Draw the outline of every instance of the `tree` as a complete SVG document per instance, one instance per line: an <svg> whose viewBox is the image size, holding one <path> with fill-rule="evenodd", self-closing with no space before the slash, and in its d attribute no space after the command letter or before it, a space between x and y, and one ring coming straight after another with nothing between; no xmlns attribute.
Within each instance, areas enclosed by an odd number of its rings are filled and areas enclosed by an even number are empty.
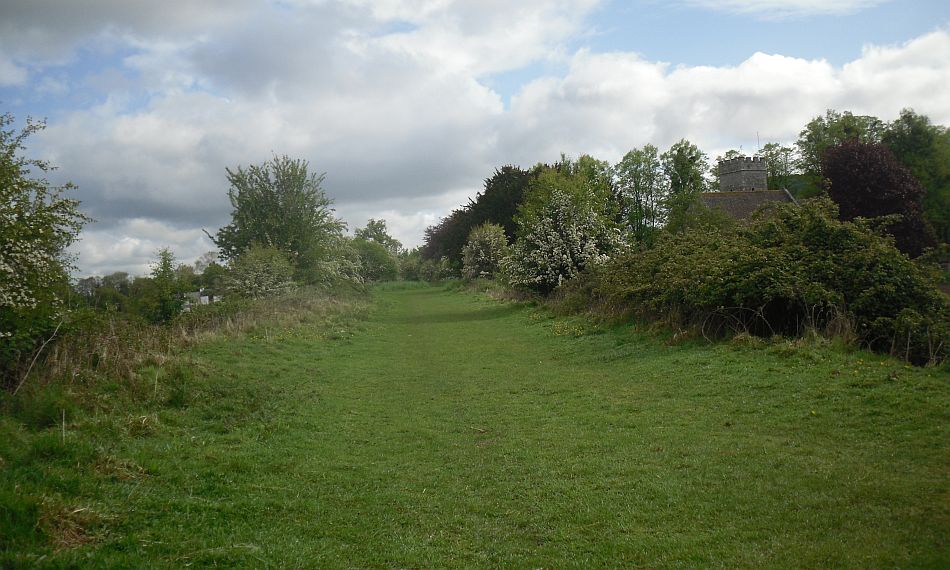
<svg viewBox="0 0 950 570"><path fill-rule="evenodd" d="M352 240L352 244L359 257L362 277L364 281L384 281L395 280L398 275L398 267L396 257L391 250L384 246L381 242L358 237Z"/></svg>
<svg viewBox="0 0 950 570"><path fill-rule="evenodd" d="M668 185L668 191L664 202L665 218L675 228L696 200L699 194L705 190L706 186L705 176L708 171L707 157L698 147L687 140L683 139L676 143L666 152L662 154L660 158Z"/></svg>
<svg viewBox="0 0 950 570"><path fill-rule="evenodd" d="M886 231L894 236L897 247L912 257L920 255L925 248L934 245L932 233L922 214L923 187L908 169L898 162L891 151L885 145L851 140L826 150L822 164L822 171L827 179L829 196L839 205L841 219L847 221L858 217L874 218L896 214L902 219L889 225Z"/></svg>
<svg viewBox="0 0 950 570"><path fill-rule="evenodd" d="M273 247L285 252L299 279L309 282L319 281L322 277L315 274L321 262L330 261L334 244L341 235L346 225L335 217L332 202L325 194L321 186L326 175L308 173L309 165L307 161L274 156L270 161L234 170L226 169L230 188L228 193L233 209L231 223L219 230L215 236L209 236L219 248L222 260L235 260L254 244Z"/></svg>
<svg viewBox="0 0 950 570"><path fill-rule="evenodd" d="M184 302L182 298L175 262L175 256L169 248L165 247L156 252L157 258L152 264L150 275L151 279L151 286L147 288L139 301L143 316L153 323L163 323L169 321L181 313Z"/></svg>
<svg viewBox="0 0 950 570"><path fill-rule="evenodd" d="M768 174L768 189L779 189L788 188L792 177L794 173L794 150L792 147L781 145L777 143L768 143L756 154L765 160Z"/></svg>
<svg viewBox="0 0 950 570"><path fill-rule="evenodd" d="M605 261L610 253L620 245L620 235L614 223L607 190L596 177L591 179L587 170L576 168L570 163L559 168L546 168L531 183L516 220L518 224L518 236L503 267L512 285L548 293L566 280L574 277L584 270Z"/></svg>
<svg viewBox="0 0 950 570"><path fill-rule="evenodd" d="M503 260L508 253L508 245L506 236L503 228L496 224L487 223L474 227L463 250L463 265L462 274L466 279L492 278L499 270Z"/></svg>
<svg viewBox="0 0 950 570"><path fill-rule="evenodd" d="M823 156L827 149L848 141L857 141L865 143L880 143L885 125L881 120L873 116L853 115L850 111L840 112L829 109L824 116L818 116L811 120L800 133L795 146L798 152L797 167L802 175L802 188L798 189L797 194L803 197L809 197L820 193L823 186Z"/></svg>
<svg viewBox="0 0 950 570"><path fill-rule="evenodd" d="M426 229L425 240L421 253L427 259L441 262L441 258L446 257L452 265L461 266L462 250L472 229L482 223L492 223L502 225L509 240L514 240L517 229L515 218L530 180L536 177L543 165L536 167L529 172L515 166L507 165L496 170L492 177L485 180L483 192L479 193L464 206L455 210L436 225Z"/></svg>
<svg viewBox="0 0 950 570"><path fill-rule="evenodd" d="M370 218L365 227L357 229L354 233L355 237L361 239L375 242L381 245L394 256L398 254L402 247L402 243L388 234L386 221L382 219L378 220Z"/></svg>
<svg viewBox="0 0 950 570"><path fill-rule="evenodd" d="M476 196L475 200L470 204L473 211L473 224L471 228L484 223L492 223L502 226L509 241L514 239L517 226L514 220L519 206L530 181L536 174L512 165L507 165L495 170L493 175L484 181L484 191Z"/></svg>
<svg viewBox="0 0 950 570"><path fill-rule="evenodd" d="M664 220L661 207L665 196L666 179L657 148L650 143L641 148L629 151L614 168L617 178L617 187L620 199L621 223L636 242L648 245L652 244L652 237Z"/></svg>
<svg viewBox="0 0 950 570"><path fill-rule="evenodd" d="M77 239L82 226L91 219L79 212L79 202L65 197L66 193L74 188L71 184L53 187L43 175L53 168L48 162L21 156L27 138L45 128L45 123L28 120L19 132L13 127L14 117L4 113L0 118L0 382L9 380L24 358L30 355L42 340L50 337L67 315L65 300L69 290L68 271L71 265L65 250Z"/></svg>
<svg viewBox="0 0 950 570"><path fill-rule="evenodd" d="M894 153L895 157L915 175L924 187L926 191L923 201L924 216L931 224L940 240L950 244L950 132L946 127L932 125L928 117L916 114L912 109L905 109L900 112L900 117L890 124L882 138L883 143Z"/></svg>

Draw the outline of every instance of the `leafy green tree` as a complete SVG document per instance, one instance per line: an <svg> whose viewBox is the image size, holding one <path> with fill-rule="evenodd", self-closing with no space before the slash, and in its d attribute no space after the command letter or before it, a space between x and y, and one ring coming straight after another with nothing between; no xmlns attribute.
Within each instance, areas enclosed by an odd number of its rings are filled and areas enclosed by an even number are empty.
<svg viewBox="0 0 950 570"><path fill-rule="evenodd" d="M157 260L153 262L150 274L151 284L141 302L143 309L143 315L150 321L156 323L168 322L176 316L181 313L184 303L175 263L175 256L169 248L164 247L157 252Z"/></svg>
<svg viewBox="0 0 950 570"><path fill-rule="evenodd" d="M362 278L364 282L395 280L398 275L397 259L391 250L378 241L357 237L352 240L352 244L359 257Z"/></svg>
<svg viewBox="0 0 950 570"><path fill-rule="evenodd" d="M234 296L254 299L275 296L292 290L295 285L293 281L294 267L290 261L286 252L275 247L258 244L253 244L231 263L229 274L226 284L227 292Z"/></svg>
<svg viewBox="0 0 950 570"><path fill-rule="evenodd" d="M668 186L668 190L664 202L665 217L672 230L676 228L692 206L696 202L698 195L706 189L706 175L709 169L706 155L695 145L686 140L682 139L661 155L660 159Z"/></svg>
<svg viewBox="0 0 950 570"><path fill-rule="evenodd" d="M365 227L357 229L354 233L355 237L363 240L376 242L386 248L394 257L400 252L402 245L400 241L389 235L386 222L384 219L377 220L370 218Z"/></svg>
<svg viewBox="0 0 950 570"><path fill-rule="evenodd" d="M768 189L779 189L788 188L795 173L795 163L794 148L776 143L766 143L757 154L765 160L768 174Z"/></svg>
<svg viewBox="0 0 950 570"><path fill-rule="evenodd" d="M828 194L839 206L842 220L852 220L859 217L875 218L897 214L900 220L890 224L886 231L894 236L897 247L908 255L919 256L925 248L934 245L932 233L922 214L922 201L925 191L918 181L908 169L899 163L887 147L881 144L864 143L852 139L825 151L822 169L829 183Z"/></svg>
<svg viewBox="0 0 950 570"><path fill-rule="evenodd" d="M223 266L214 262L212 262L203 268L202 272L198 276L198 283L201 288L208 290L209 294L218 295L223 293L228 274L228 270Z"/></svg>
<svg viewBox="0 0 950 570"><path fill-rule="evenodd" d="M504 228L497 224L486 223L475 227L471 232L468 241L463 249L463 265L462 274L466 279L493 278L499 271L503 260L508 255L508 244Z"/></svg>
<svg viewBox="0 0 950 570"><path fill-rule="evenodd" d="M264 163L234 170L226 169L230 185L229 198L233 208L231 223L220 229L212 239L220 249L222 260L235 260L254 244L274 247L284 252L295 269L297 277L308 282L320 281L319 266L333 261L334 249L342 235L345 224L336 218L329 199L322 188L324 175L310 174L308 161L276 156Z"/></svg>
<svg viewBox="0 0 950 570"><path fill-rule="evenodd" d="M192 265L184 264L180 264L175 271L177 286L180 291L187 292L197 291L201 286L199 276Z"/></svg>
<svg viewBox="0 0 950 570"><path fill-rule="evenodd" d="M648 245L652 243L653 236L664 220L662 206L664 201L667 182L657 148L650 143L641 148L629 151L614 168L617 179L617 187L620 200L621 216L621 223L636 242Z"/></svg>
<svg viewBox="0 0 950 570"><path fill-rule="evenodd" d="M889 125L882 138L883 143L891 150L899 161L911 170L924 187L926 191L923 201L924 216L931 224L940 240L945 243L950 243L950 131L946 127L933 125L927 116L917 114L912 109L904 109L896 120Z"/></svg>
<svg viewBox="0 0 950 570"><path fill-rule="evenodd" d="M795 144L798 154L796 167L802 174L803 187L796 193L801 197L809 197L819 194L823 186L823 156L827 149L848 141L856 141L864 143L880 143L886 125L875 116L854 115L849 111L840 112L830 109L823 116L817 116L805 126Z"/></svg>
<svg viewBox="0 0 950 570"><path fill-rule="evenodd" d="M7 382L43 340L50 337L67 316L66 297L69 291L68 272L70 264L65 250L77 239L82 226L90 220L78 210L78 201L66 198L65 193L73 188L72 184L52 186L44 176L53 167L47 162L22 156L26 139L45 128L45 123L28 120L21 130L13 128L14 118L8 113L0 116L0 382Z"/></svg>
<svg viewBox="0 0 950 570"><path fill-rule="evenodd" d="M110 288L124 295L128 295L130 291L130 286L131 282L129 278L129 274L125 272L115 272L111 274L103 276L101 282L101 286L104 288Z"/></svg>
<svg viewBox="0 0 950 570"><path fill-rule="evenodd" d="M846 322L866 346L920 363L950 360L950 300L936 288L931 275L896 249L891 238L873 230L870 220L840 221L837 205L825 196L794 205L780 204L767 216L753 218L749 223L662 234L656 248L618 255L598 274L597 290L609 307L625 307L645 317L665 316L680 325L691 324L702 328L704 334L741 331L770 336L777 333L800 334L808 330L834 330Z"/></svg>

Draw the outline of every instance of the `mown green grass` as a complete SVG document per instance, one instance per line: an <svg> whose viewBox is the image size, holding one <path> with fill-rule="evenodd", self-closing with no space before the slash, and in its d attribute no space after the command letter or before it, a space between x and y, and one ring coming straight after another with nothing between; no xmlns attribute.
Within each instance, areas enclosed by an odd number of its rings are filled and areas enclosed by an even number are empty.
<svg viewBox="0 0 950 570"><path fill-rule="evenodd" d="M8 419L0 423L0 505L4 505L0 560L13 565L108 567L244 566L249 567L940 567L950 565L950 460L947 421L950 414L950 374L859 352L842 353L816 343L670 343L630 327L597 328L580 319L554 319L545 312L433 287L378 288L374 310L362 321L340 315L331 321L204 344L189 353L187 366L155 371L156 397L134 402L106 397L95 412L75 412L63 438L62 426Z"/></svg>

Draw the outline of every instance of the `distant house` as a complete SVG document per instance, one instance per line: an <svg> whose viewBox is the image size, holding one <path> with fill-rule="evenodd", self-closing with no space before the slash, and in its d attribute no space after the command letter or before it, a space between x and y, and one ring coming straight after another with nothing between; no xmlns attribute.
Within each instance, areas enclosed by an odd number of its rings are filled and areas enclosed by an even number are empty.
<svg viewBox="0 0 950 570"><path fill-rule="evenodd" d="M206 305L223 300L223 297L219 295L215 295L206 289L200 289L197 291L183 293L184 300L183 311L185 312L190 311L192 307L200 305Z"/></svg>
<svg viewBox="0 0 950 570"><path fill-rule="evenodd" d="M718 210L738 220L748 219L757 210L763 206L774 203L798 203L787 190L767 190L767 173L766 161L759 157L739 157L719 162L720 191L702 193L699 197L700 203L712 210Z"/></svg>

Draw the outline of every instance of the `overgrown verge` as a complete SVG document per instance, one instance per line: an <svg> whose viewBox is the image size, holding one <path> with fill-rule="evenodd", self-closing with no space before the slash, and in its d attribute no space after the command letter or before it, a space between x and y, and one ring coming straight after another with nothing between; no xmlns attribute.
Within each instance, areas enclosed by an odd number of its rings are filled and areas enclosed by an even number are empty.
<svg viewBox="0 0 950 570"><path fill-rule="evenodd" d="M143 366L152 364L161 365L181 350L195 343L223 335L290 327L309 322L358 302L357 292L329 293L317 288L302 288L280 296L258 299L235 299L209 305L199 305L181 314L166 324L151 324L143 320L92 310L79 311L73 315L68 330L41 352L29 373L19 379L18 387L42 388L54 384L80 387L102 381L132 381Z"/></svg>
<svg viewBox="0 0 950 570"><path fill-rule="evenodd" d="M38 563L42 558L22 558L22 553L69 549L98 540L110 525L110 515L102 511L93 499L100 479L127 481L147 476L148 467L117 456L114 448L124 439L145 436L162 427L178 410L197 405L223 430L269 403L274 395L259 393L267 388L236 385L224 378L206 377L200 363L190 358L185 350L227 339L279 343L291 337L343 338L367 305L364 296L334 294L306 288L280 297L201 306L166 325L152 325L143 321L89 314L83 325L55 340L16 392L0 391L0 566Z"/></svg>

